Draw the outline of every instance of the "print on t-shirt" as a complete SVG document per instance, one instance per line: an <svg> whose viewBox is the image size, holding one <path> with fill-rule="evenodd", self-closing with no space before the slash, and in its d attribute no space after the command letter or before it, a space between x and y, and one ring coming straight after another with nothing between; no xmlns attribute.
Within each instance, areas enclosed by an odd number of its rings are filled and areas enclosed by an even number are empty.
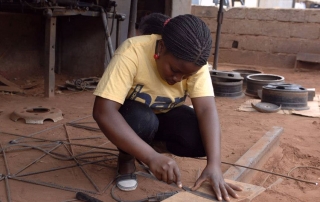
<svg viewBox="0 0 320 202"><path fill-rule="evenodd" d="M186 98L186 92L184 96L185 97L178 97L174 99L174 101L167 97L159 96L156 97L152 105L150 107L150 105L152 102L152 96L148 94L140 91L143 89L144 85L140 84L137 84L130 96L129 97L130 100L135 100L138 98L139 98L145 101L145 104L149 106L150 108L158 110L165 109L169 109L173 108L178 105L184 103Z"/></svg>

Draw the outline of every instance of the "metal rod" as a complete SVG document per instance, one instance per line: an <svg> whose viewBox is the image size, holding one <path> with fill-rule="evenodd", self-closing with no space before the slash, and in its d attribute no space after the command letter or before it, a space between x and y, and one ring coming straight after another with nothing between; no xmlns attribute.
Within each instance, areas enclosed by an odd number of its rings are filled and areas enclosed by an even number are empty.
<svg viewBox="0 0 320 202"><path fill-rule="evenodd" d="M79 165L71 165L72 166L67 166L54 168L46 170L39 171L23 174L14 176L16 177L20 177L33 175L38 174L54 171L64 169L76 167ZM92 162L81 163L80 165L84 165L98 163L104 161L108 161L104 159L105 160L90 161Z"/></svg>
<svg viewBox="0 0 320 202"><path fill-rule="evenodd" d="M231 163L223 162L221 162L221 163L234 166L241 167L249 169L258 171L274 175L279 176L290 179L297 181L304 182L309 184L318 185L318 183L316 182L309 181L296 178L280 174L276 173L263 170L250 167L240 165Z"/></svg>
<svg viewBox="0 0 320 202"><path fill-rule="evenodd" d="M9 177L5 176L5 182L6 186L7 198L8 202L11 202L11 195L10 188L8 180L8 178Z"/></svg>
<svg viewBox="0 0 320 202"><path fill-rule="evenodd" d="M10 179L11 179L24 182L30 183L38 185L46 186L49 187L63 190L67 191L76 192L84 192L92 194L97 194L96 192L80 189L76 188L72 188L67 186L62 186L57 184L46 182L44 182L32 180L23 179L15 177L11 177Z"/></svg>
<svg viewBox="0 0 320 202"><path fill-rule="evenodd" d="M70 122L67 123L73 123L77 121L79 121L85 119L89 117L92 117L92 115L87 115L87 116L76 119Z"/></svg>
<svg viewBox="0 0 320 202"><path fill-rule="evenodd" d="M36 159L32 162L27 165L23 168L18 171L15 175L19 174L21 172L35 163L48 154L46 153L44 153L44 154ZM49 153L54 150L58 148L61 144L62 143L58 143L55 147L48 151Z"/></svg>
<svg viewBox="0 0 320 202"><path fill-rule="evenodd" d="M120 43L120 35L121 31L120 20L121 19L117 18L117 22L116 37L116 49L119 47Z"/></svg>
<svg viewBox="0 0 320 202"><path fill-rule="evenodd" d="M217 68L219 52L220 37L221 33L221 27L223 19L223 0L220 0L219 11L218 10L217 25L216 36L215 47L213 68L214 69L216 70Z"/></svg>
<svg viewBox="0 0 320 202"><path fill-rule="evenodd" d="M292 8L296 8L295 7L296 0L293 0L292 3Z"/></svg>
<svg viewBox="0 0 320 202"><path fill-rule="evenodd" d="M70 140L81 140L94 139L98 139L105 138L105 136L94 136L92 137L76 138L70 138ZM56 142L67 141L64 139L50 140L42 139L44 140L33 141L29 141L19 142L21 143L36 142L42 142L49 141Z"/></svg>
<svg viewBox="0 0 320 202"><path fill-rule="evenodd" d="M66 132L67 139L70 144L69 145L72 157L74 154L74 153L71 143L71 139L70 141L68 130L66 125L64 123L64 127Z"/></svg>
<svg viewBox="0 0 320 202"><path fill-rule="evenodd" d="M87 126L75 123L67 123L67 125L72 126L77 128L81 128L89 130L94 131L100 132L101 130L98 128Z"/></svg>
<svg viewBox="0 0 320 202"><path fill-rule="evenodd" d="M0 132L1 133L11 135L22 137L24 138L28 138L41 141L45 141L54 142L61 141L65 141L65 139L50 140L46 139L33 137L29 137L24 135L17 134L4 132ZM106 137L104 136L94 136L92 137L76 138L72 138L69 140L79 140L92 139L97 139ZM10 142L11 144L22 143L27 143L25 142L15 142L15 140L11 140Z"/></svg>
<svg viewBox="0 0 320 202"><path fill-rule="evenodd" d="M129 38L135 36L135 26L137 15L137 8L138 0L131 0L130 9L129 21L128 32L127 38Z"/></svg>
<svg viewBox="0 0 320 202"><path fill-rule="evenodd" d="M0 145L3 155L4 161L7 173L8 174L4 177L6 186L7 198L9 202L11 202L11 195L10 188L7 176L10 175L10 171L8 166L7 159L5 153L5 148L4 150L1 143Z"/></svg>
<svg viewBox="0 0 320 202"><path fill-rule="evenodd" d="M58 124L60 125L56 125L45 129L37 132L33 133L30 134L25 136L25 137L18 138L14 140L13 140L9 142L13 142L18 143L20 139L28 138L40 133L53 129L59 127L63 125L64 124Z"/></svg>
<svg viewBox="0 0 320 202"><path fill-rule="evenodd" d="M103 8L101 8L101 14L104 27L105 31L106 40L108 44L108 51L109 49L110 59L114 54L114 50L112 44L111 38L108 27L107 17L105 12Z"/></svg>
<svg viewBox="0 0 320 202"><path fill-rule="evenodd" d="M5 152L5 148L4 150L2 144L0 144L4 159L4 161L6 169L7 175L10 175L10 171L8 165L6 156Z"/></svg>
<svg viewBox="0 0 320 202"><path fill-rule="evenodd" d="M106 150L115 151L120 151L117 149L107 148L94 146L86 145L82 144L72 143L72 145L80 146L94 148Z"/></svg>
<svg viewBox="0 0 320 202"><path fill-rule="evenodd" d="M11 149L6 151L6 153L14 152L18 151L22 151L34 149L32 148L28 147L30 148L26 148L22 147L24 148ZM39 148L46 147L52 147L52 144L47 144L39 146L38 145ZM6 148L6 149L12 146L21 146L19 145L11 145L7 147Z"/></svg>
<svg viewBox="0 0 320 202"><path fill-rule="evenodd" d="M100 192L100 189L98 187L87 172L82 167L79 163L77 159L75 158L71 152L66 146L65 144L63 145L69 153L70 154L71 154L74 160L79 166L78 166L87 178L92 184L97 191Z"/></svg>

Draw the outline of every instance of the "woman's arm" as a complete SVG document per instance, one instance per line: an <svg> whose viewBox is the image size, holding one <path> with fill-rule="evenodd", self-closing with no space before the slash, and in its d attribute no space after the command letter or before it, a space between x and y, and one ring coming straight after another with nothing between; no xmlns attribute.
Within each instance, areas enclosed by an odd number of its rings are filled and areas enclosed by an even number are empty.
<svg viewBox="0 0 320 202"><path fill-rule="evenodd" d="M133 156L148 165L150 169L157 178L164 181L168 183L176 182L178 186L181 186L180 175L179 168L174 160L158 153L138 136L127 123L118 110L122 106L119 103L97 96L95 100L93 111L93 116L98 125L101 130L112 143L122 150Z"/></svg>
<svg viewBox="0 0 320 202"><path fill-rule="evenodd" d="M230 201L229 194L236 199L238 197L233 189L238 190L242 190L238 187L230 184L225 183L223 177L221 170L221 153L220 155L221 148L220 144L221 140L220 135L220 125L214 97L212 96L206 96L208 97L191 98L192 102L198 121L201 135L204 146L207 156L207 165L206 167L197 181L193 189L198 189L205 180L209 180L216 195L218 200L222 200L222 196L226 201Z"/></svg>

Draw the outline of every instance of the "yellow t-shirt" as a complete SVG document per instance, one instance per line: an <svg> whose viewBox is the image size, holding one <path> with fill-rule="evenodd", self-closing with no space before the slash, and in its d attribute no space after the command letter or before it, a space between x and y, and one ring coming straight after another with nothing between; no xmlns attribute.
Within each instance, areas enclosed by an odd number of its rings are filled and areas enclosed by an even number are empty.
<svg viewBox="0 0 320 202"><path fill-rule="evenodd" d="M116 51L104 73L94 93L94 95L98 96L123 104L126 98L127 99L138 101L147 104L155 113L166 112L172 108L183 104L188 94L192 98L198 97L209 96L214 95L210 76L207 65L203 66L197 73L184 80L173 85L167 84L160 76L158 72L155 60L153 56L155 52L156 41L162 38L158 35L144 35L142 36L132 37L123 42L119 48Z"/></svg>

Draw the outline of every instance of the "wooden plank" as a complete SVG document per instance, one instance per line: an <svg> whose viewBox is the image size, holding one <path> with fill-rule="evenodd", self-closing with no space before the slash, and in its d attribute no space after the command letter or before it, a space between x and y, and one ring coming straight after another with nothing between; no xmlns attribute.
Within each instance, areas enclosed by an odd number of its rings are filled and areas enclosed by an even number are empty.
<svg viewBox="0 0 320 202"><path fill-rule="evenodd" d="M2 76L0 74L0 86L0 91L13 92L23 92L23 90L17 85L11 82ZM1 84L5 84L3 85L1 85Z"/></svg>
<svg viewBox="0 0 320 202"><path fill-rule="evenodd" d="M0 83L2 83L7 86L10 86L19 88L19 86L11 82L2 76L0 74Z"/></svg>
<svg viewBox="0 0 320 202"><path fill-rule="evenodd" d="M251 167L257 168L260 165L267 159L267 154L271 155L275 150L277 148L280 136L283 132L283 128L282 127L274 126L271 130L266 132L264 136L259 139L248 151L237 160L235 164ZM254 171L246 168L240 167L230 167L223 175L225 179L229 179L232 180L245 182L250 181L252 173L256 172Z"/></svg>
<svg viewBox="0 0 320 202"><path fill-rule="evenodd" d="M242 191L236 193L239 195L239 198L237 199L230 197L230 201L233 202L239 202L250 201L257 196L266 190L265 188L258 186L246 183L239 182L231 180L225 179L226 182L234 184L242 188ZM165 202L199 202L197 201L206 202L218 201L219 200L212 200L196 195L191 192L179 192L179 193L165 200L162 201ZM214 194L211 186L209 182L204 182L200 188L197 191L210 195L214 197Z"/></svg>

